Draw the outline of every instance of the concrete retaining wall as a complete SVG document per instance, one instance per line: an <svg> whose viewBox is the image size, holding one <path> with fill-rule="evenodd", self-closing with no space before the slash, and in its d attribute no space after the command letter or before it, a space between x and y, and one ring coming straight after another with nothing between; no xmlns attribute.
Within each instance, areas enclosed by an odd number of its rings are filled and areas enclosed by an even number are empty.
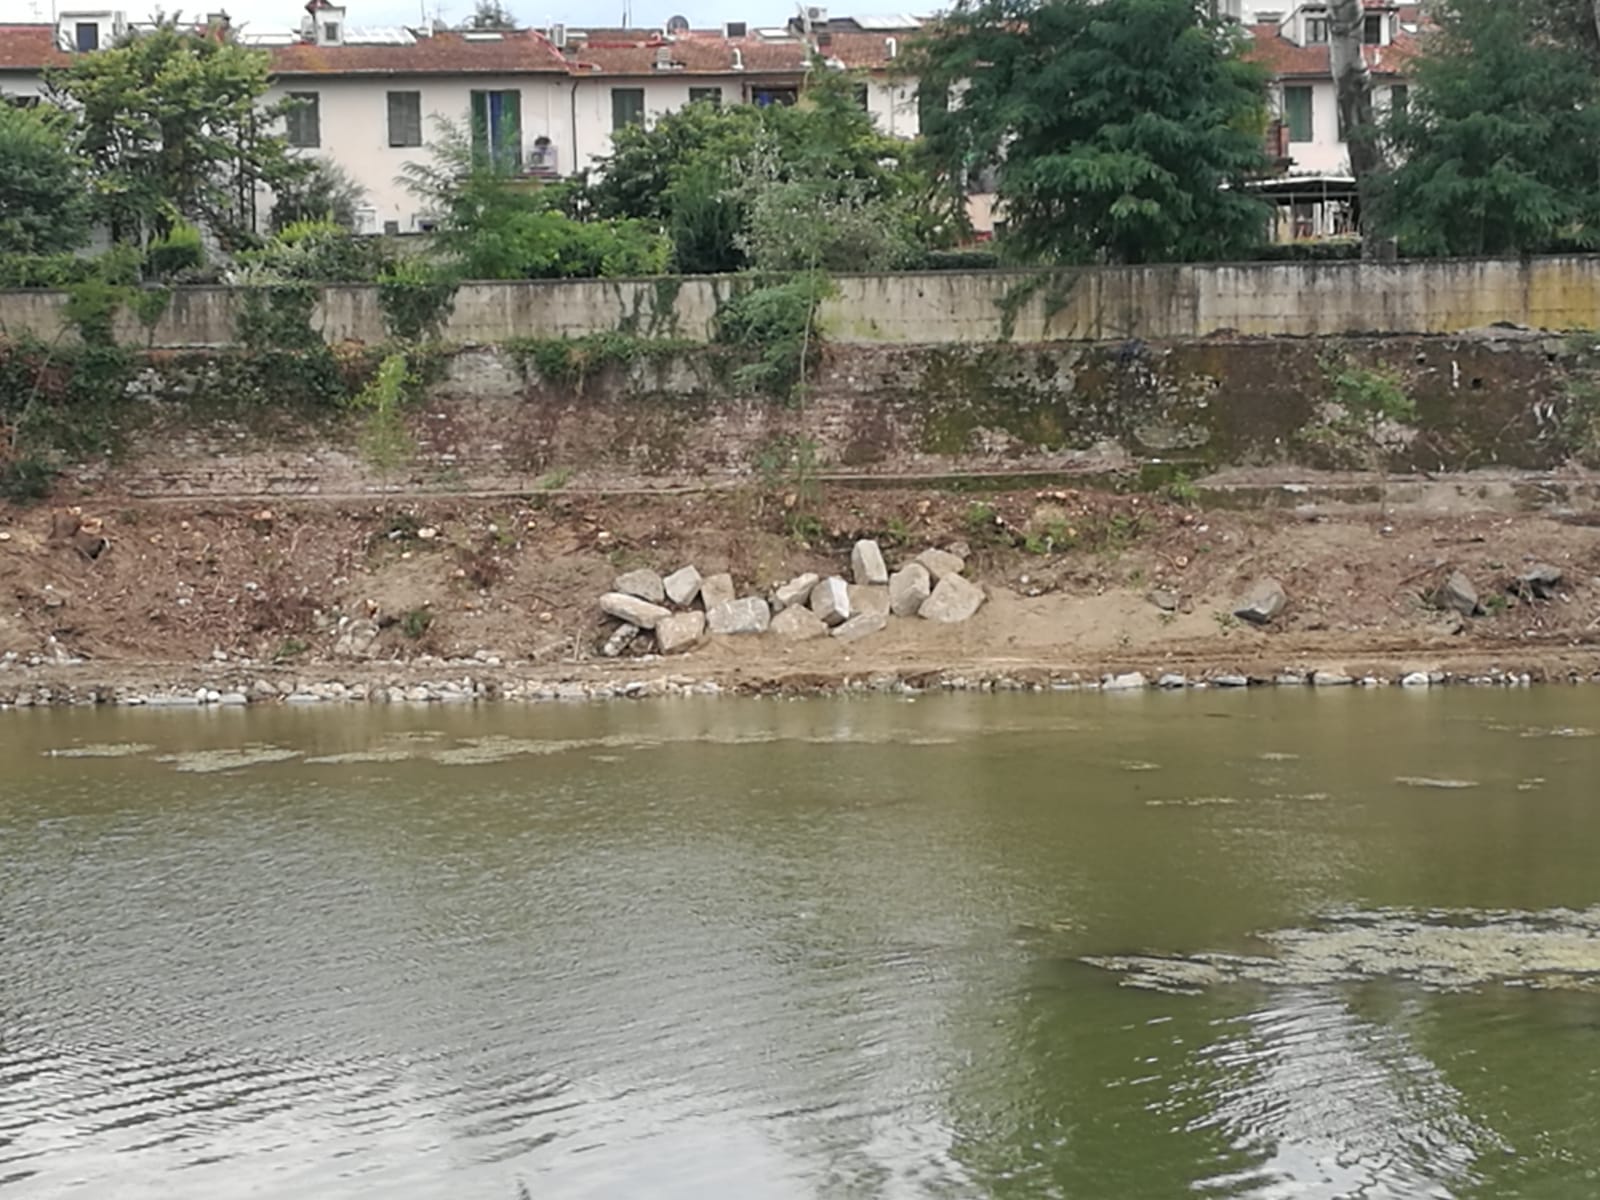
<svg viewBox="0 0 1600 1200"><path fill-rule="evenodd" d="M1488 259L1393 263L1275 263L1067 269L1051 272L914 273L842 276L822 312L823 328L839 344L980 343L1002 340L1185 340L1229 331L1255 336L1454 333L1502 323L1556 330L1600 328L1600 256L1562 256L1520 260ZM445 337L459 343L490 343L518 337L572 336L617 331L709 340L718 304L738 286L730 276L676 279L474 283L461 287ZM232 343L239 294L225 287L179 288L153 335L157 347L215 347ZM324 289L317 319L328 340L380 341L385 331L374 287L335 286ZM64 293L0 291L0 329L52 338L61 335ZM150 335L125 315L121 336L138 345Z"/></svg>

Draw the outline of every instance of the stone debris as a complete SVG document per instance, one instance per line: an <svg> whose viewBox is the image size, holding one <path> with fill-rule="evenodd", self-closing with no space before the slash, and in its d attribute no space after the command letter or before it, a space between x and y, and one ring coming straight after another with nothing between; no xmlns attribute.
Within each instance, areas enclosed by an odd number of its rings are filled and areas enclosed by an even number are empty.
<svg viewBox="0 0 1600 1200"><path fill-rule="evenodd" d="M367 620L354 620L345 622L333 649L333 656L343 658L363 658L371 655L380 632L377 621Z"/></svg>
<svg viewBox="0 0 1600 1200"><path fill-rule="evenodd" d="M1245 675L1233 673L1226 673L1211 677L1209 681L1212 686L1222 688L1245 688L1249 686L1249 679Z"/></svg>
<svg viewBox="0 0 1600 1200"><path fill-rule="evenodd" d="M737 595L731 575L725 572L704 577L701 582L700 598L702 606L707 613L713 608L735 601Z"/></svg>
<svg viewBox="0 0 1600 1200"><path fill-rule="evenodd" d="M649 569L641 568L621 574L614 580L613 591L658 604L664 602L667 597L662 576L657 572Z"/></svg>
<svg viewBox="0 0 1600 1200"><path fill-rule="evenodd" d="M839 576L831 576L818 582L810 593L809 603L812 611L828 626L839 626L849 619L851 612L847 583Z"/></svg>
<svg viewBox="0 0 1600 1200"><path fill-rule="evenodd" d="M1409 688L1425 688L1431 686L1431 679L1427 672L1414 671L1404 675L1400 681L1401 686Z"/></svg>
<svg viewBox="0 0 1600 1200"><path fill-rule="evenodd" d="M663 655L673 654L690 649L700 641L705 634L708 619L706 613L699 611L691 611L664 618L656 625L655 634L658 649Z"/></svg>
<svg viewBox="0 0 1600 1200"><path fill-rule="evenodd" d="M1157 588L1151 590L1147 597L1150 603L1163 612L1175 612L1180 608L1181 598L1178 592L1171 589Z"/></svg>
<svg viewBox="0 0 1600 1200"><path fill-rule="evenodd" d="M1178 689L1186 687L1188 682L1185 675L1177 673L1165 673L1158 678L1157 686L1164 689Z"/></svg>
<svg viewBox="0 0 1600 1200"><path fill-rule="evenodd" d="M1451 572L1447 578L1434 589L1429 598L1429 602L1438 609L1455 612L1465 617L1475 616L1480 610L1478 595L1475 587L1462 571L1457 570Z"/></svg>
<svg viewBox="0 0 1600 1200"><path fill-rule="evenodd" d="M852 616L865 613L873 613L887 616L891 610L890 596L886 586L870 586L851 583L847 585L847 593L851 609Z"/></svg>
<svg viewBox="0 0 1600 1200"><path fill-rule="evenodd" d="M770 610L766 600L759 597L747 597L720 604L706 612L706 620L710 633L718 635L757 634L766 632L770 624Z"/></svg>
<svg viewBox="0 0 1600 1200"><path fill-rule="evenodd" d="M667 576L662 582L666 598L679 607L688 607L701 595L702 578L698 570L692 565L687 565Z"/></svg>
<svg viewBox="0 0 1600 1200"><path fill-rule="evenodd" d="M1314 687L1350 686L1354 681L1351 676L1339 670L1331 669L1320 669L1313 672L1311 676L1311 682Z"/></svg>
<svg viewBox="0 0 1600 1200"><path fill-rule="evenodd" d="M875 540L863 539L855 542L851 556L851 569L854 582L859 585L884 585L888 583L889 573L879 545Z"/></svg>
<svg viewBox="0 0 1600 1200"><path fill-rule="evenodd" d="M1254 582L1234 610L1234 615L1240 619L1256 625L1267 625L1281 614L1287 604L1287 595L1282 585L1278 580L1269 577L1260 579Z"/></svg>
<svg viewBox="0 0 1600 1200"><path fill-rule="evenodd" d="M810 609L800 604L794 604L779 611L772 619L770 625L771 632L787 640L800 641L826 637L829 631L827 625Z"/></svg>
<svg viewBox="0 0 1600 1200"><path fill-rule="evenodd" d="M601 651L602 655L609 658L615 658L621 656L642 632L638 626L627 623L623 623L616 628L604 644Z"/></svg>
<svg viewBox="0 0 1600 1200"><path fill-rule="evenodd" d="M808 572L792 579L787 583L780 585L774 590L773 601L773 612L781 612L791 607L805 604L812 591L821 578L816 574Z"/></svg>
<svg viewBox="0 0 1600 1200"><path fill-rule="evenodd" d="M919 614L922 618L943 623L956 623L965 621L975 614L984 601L985 595L981 587L967 580L959 574L948 573L941 578L919 610Z"/></svg>
<svg viewBox="0 0 1600 1200"><path fill-rule="evenodd" d="M931 593L932 581L928 569L919 562L912 562L890 576L888 586L890 613L902 617L915 617Z"/></svg>
<svg viewBox="0 0 1600 1200"><path fill-rule="evenodd" d="M832 630L831 636L843 642L852 642L879 632L886 628L888 621L887 612L861 612Z"/></svg>
<svg viewBox="0 0 1600 1200"><path fill-rule="evenodd" d="M1144 689L1147 685L1146 676L1141 672L1134 672L1104 676L1101 682L1101 691L1116 691Z"/></svg>
<svg viewBox="0 0 1600 1200"><path fill-rule="evenodd" d="M1535 563L1519 574L1510 590L1518 595L1543 600L1553 598L1563 578L1561 568L1545 563Z"/></svg>
<svg viewBox="0 0 1600 1200"><path fill-rule="evenodd" d="M669 609L629 594L611 591L600 598L600 608L607 615L642 629L653 629L660 620L671 615Z"/></svg>
<svg viewBox="0 0 1600 1200"><path fill-rule="evenodd" d="M962 557L945 550L930 548L918 555L914 561L923 566L928 572L932 581L936 584L949 575L959 575L964 569L965 563Z"/></svg>

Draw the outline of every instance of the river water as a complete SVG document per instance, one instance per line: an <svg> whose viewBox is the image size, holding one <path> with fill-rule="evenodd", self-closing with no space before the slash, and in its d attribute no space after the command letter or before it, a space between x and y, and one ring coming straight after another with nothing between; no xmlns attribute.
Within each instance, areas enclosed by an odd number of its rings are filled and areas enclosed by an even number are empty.
<svg viewBox="0 0 1600 1200"><path fill-rule="evenodd" d="M0 717L0 1197L462 1197L1590 1197L1600 1186L1600 692L1557 688L1514 691L1320 691L350 709L35 711Z"/></svg>

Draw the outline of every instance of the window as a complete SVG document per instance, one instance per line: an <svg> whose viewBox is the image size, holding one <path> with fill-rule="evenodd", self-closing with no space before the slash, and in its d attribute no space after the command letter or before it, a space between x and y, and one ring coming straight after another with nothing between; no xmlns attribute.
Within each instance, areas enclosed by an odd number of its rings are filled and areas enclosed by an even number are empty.
<svg viewBox="0 0 1600 1200"><path fill-rule="evenodd" d="M1384 45L1384 16L1380 13L1365 15L1363 22L1363 31L1362 42L1367 45Z"/></svg>
<svg viewBox="0 0 1600 1200"><path fill-rule="evenodd" d="M863 111L870 111L869 84L863 81L855 84L853 90L854 103Z"/></svg>
<svg viewBox="0 0 1600 1200"><path fill-rule="evenodd" d="M476 158L489 161L504 170L513 171L520 169L522 156L520 90L471 91L472 150Z"/></svg>
<svg viewBox="0 0 1600 1200"><path fill-rule="evenodd" d="M722 98L722 89L718 87L689 87L689 100L690 104L704 102L716 107L720 107Z"/></svg>
<svg viewBox="0 0 1600 1200"><path fill-rule="evenodd" d="M1327 17L1309 17L1305 18L1305 41L1307 45L1320 44L1326 44L1329 39L1329 21Z"/></svg>
<svg viewBox="0 0 1600 1200"><path fill-rule="evenodd" d="M797 104L798 90L792 87L758 87L751 90L751 102L758 107L781 106L788 107Z"/></svg>
<svg viewBox="0 0 1600 1200"><path fill-rule="evenodd" d="M619 130L628 125L643 125L645 120L644 101L644 90L640 88L613 88L611 92L612 106L612 126L614 131Z"/></svg>
<svg viewBox="0 0 1600 1200"><path fill-rule="evenodd" d="M949 90L918 87L917 92L917 102L920 130L925 133L933 126L938 124L943 115L949 112Z"/></svg>
<svg viewBox="0 0 1600 1200"><path fill-rule="evenodd" d="M320 148L320 127L319 94L314 92L290 92L288 98L296 103L286 113L287 137L290 146L302 148Z"/></svg>
<svg viewBox="0 0 1600 1200"><path fill-rule="evenodd" d="M1309 142L1313 140L1312 99L1312 88L1305 86L1288 86L1283 89L1284 113L1288 125L1290 142Z"/></svg>
<svg viewBox="0 0 1600 1200"><path fill-rule="evenodd" d="M322 24L322 40L324 44L337 45L340 40L340 25L336 22L327 22Z"/></svg>
<svg viewBox="0 0 1600 1200"><path fill-rule="evenodd" d="M99 48L99 24L94 22L78 22L75 27L75 41L76 49L81 52L93 51Z"/></svg>
<svg viewBox="0 0 1600 1200"><path fill-rule="evenodd" d="M419 147L423 144L420 99L420 92L412 91L387 93L388 143L390 147Z"/></svg>
<svg viewBox="0 0 1600 1200"><path fill-rule="evenodd" d="M1390 112L1394 114L1401 114L1408 111L1409 103L1409 90L1407 85L1393 85L1389 90Z"/></svg>

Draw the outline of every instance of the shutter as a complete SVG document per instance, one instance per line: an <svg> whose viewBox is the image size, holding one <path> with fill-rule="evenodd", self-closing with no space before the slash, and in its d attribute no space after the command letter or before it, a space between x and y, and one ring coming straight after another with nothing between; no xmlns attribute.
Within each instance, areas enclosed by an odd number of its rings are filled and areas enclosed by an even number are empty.
<svg viewBox="0 0 1600 1200"><path fill-rule="evenodd" d="M471 142L474 158L481 158L486 156L489 150L489 116L488 93L474 90L471 94Z"/></svg>

